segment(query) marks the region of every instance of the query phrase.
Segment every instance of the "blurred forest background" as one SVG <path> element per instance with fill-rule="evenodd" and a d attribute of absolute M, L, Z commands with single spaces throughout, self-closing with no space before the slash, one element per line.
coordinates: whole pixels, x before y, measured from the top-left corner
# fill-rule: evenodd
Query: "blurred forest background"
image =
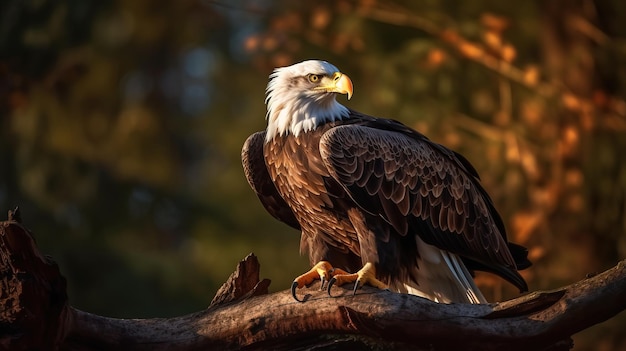
<path fill-rule="evenodd" d="M 3 212 L 20 205 L 25 223 L 35 234 L 40 248 L 56 260 L 67 278 L 71 304 L 86 311 L 116 317 L 166 317 L 202 310 L 241 259 L 251 251 L 259 255 L 263 276 L 272 279 L 272 290 L 283 290 L 309 263 L 298 254 L 299 234 L 268 216 L 244 180 L 239 152 L 246 136 L 265 127 L 264 89 L 271 69 L 311 58 L 328 59 L 351 77 L 355 85 L 354 99 L 343 104 L 369 114 L 397 119 L 461 153 L 474 164 L 505 220 L 511 240 L 528 246 L 535 266 L 523 272 L 532 290 L 557 288 L 608 268 L 626 255 L 626 2 L 615 0 L 561 0 L 509 2 L 494 0 L 463 1 L 439 0 L 409 1 L 344 0 L 332 1 L 206 0 L 152 1 L 46 0 L 4 0 L 0 5 L 0 208 Z M 575 350 L 626 350 L 626 314 L 577 335 Z M 507 283 L 484 274 L 476 279 L 491 300 L 517 295 Z"/>

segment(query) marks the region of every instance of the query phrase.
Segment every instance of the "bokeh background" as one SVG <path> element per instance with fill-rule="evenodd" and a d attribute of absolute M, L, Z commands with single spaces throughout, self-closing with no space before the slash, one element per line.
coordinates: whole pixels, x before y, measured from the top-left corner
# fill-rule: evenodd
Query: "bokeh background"
<path fill-rule="evenodd" d="M 4 0 L 0 5 L 0 205 L 3 212 L 20 205 L 25 223 L 35 234 L 41 250 L 55 258 L 67 278 L 71 304 L 86 311 L 114 317 L 164 317 L 190 313 L 206 307 L 217 289 L 244 256 L 252 251 L 260 257 L 263 277 L 271 278 L 273 291 L 286 289 L 294 277 L 306 269 L 309 261 L 298 254 L 299 234 L 267 215 L 245 181 L 240 163 L 240 148 L 248 135 L 265 127 L 264 89 L 271 69 L 310 58 L 328 59 L 354 80 L 355 96 L 346 105 L 369 114 L 398 119 L 463 154 L 475 165 L 504 219 L 511 239 L 529 247 L 534 266 L 523 273 L 532 290 L 556 288 L 612 266 L 626 255 L 626 2 L 617 0 L 477 1 L 428 0 L 414 1 L 340 0 L 336 1 L 202 0 L 157 1 L 45 0 Z M 576 350 L 626 350 L 625 313 L 575 336 Z M 497 300 L 517 295 L 508 284 L 485 274 L 476 277 L 488 297 Z"/>

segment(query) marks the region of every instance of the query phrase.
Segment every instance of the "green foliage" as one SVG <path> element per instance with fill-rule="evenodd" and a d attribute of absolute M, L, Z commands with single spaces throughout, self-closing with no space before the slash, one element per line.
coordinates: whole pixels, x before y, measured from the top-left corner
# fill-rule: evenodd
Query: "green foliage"
<path fill-rule="evenodd" d="M 582 278 L 586 273 L 604 269 L 626 256 L 625 222 L 626 172 L 620 155 L 626 148 L 626 104 L 623 99 L 626 79 L 624 5 L 619 1 L 586 2 L 587 7 L 563 0 L 514 4 L 488 0 L 460 2 L 444 0 L 383 2 L 369 1 L 264 2 L 260 1 L 31 1 L 9 0 L 0 5 L 0 110 L 3 116 L 0 134 L 0 208 L 22 207 L 26 224 L 35 232 L 41 248 L 59 262 L 68 279 L 71 301 L 79 308 L 106 315 L 130 317 L 179 315 L 205 307 L 220 284 L 248 252 L 255 252 L 263 264 L 263 276 L 273 279 L 272 290 L 283 290 L 309 263 L 298 254 L 299 234 L 267 215 L 245 181 L 240 164 L 240 149 L 247 135 L 264 128 L 264 88 L 272 68 L 310 58 L 331 60 L 356 83 L 354 99 L 344 104 L 368 114 L 398 119 L 465 155 L 475 165 L 504 218 L 511 238 L 530 247 L 535 265 L 525 273 L 532 289 L 550 288 Z M 479 275 L 479 282 L 493 299 L 514 295 L 514 291 L 500 281 Z M 597 332 L 611 347 L 624 344 L 616 321 Z"/>

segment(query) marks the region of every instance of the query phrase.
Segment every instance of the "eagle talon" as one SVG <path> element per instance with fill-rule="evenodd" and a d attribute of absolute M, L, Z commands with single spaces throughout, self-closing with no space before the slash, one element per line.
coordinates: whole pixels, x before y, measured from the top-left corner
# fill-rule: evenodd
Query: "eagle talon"
<path fill-rule="evenodd" d="M 291 292 L 294 299 L 299 302 L 304 302 L 304 300 L 300 300 L 297 296 L 296 293 L 296 289 L 298 286 L 299 285 L 297 281 L 294 281 L 292 284 L 291 288 Z"/>
<path fill-rule="evenodd" d="M 331 291 L 332 286 L 334 285 L 337 280 L 334 276 L 333 278 L 331 278 L 328 284 L 327 288 L 327 292 L 329 296 L 332 296 Z"/>
<path fill-rule="evenodd" d="M 376 272 L 375 267 L 372 263 L 368 262 L 357 273 L 351 274 L 343 273 L 334 275 L 330 281 L 327 290 L 330 297 L 331 295 L 331 288 L 336 283 L 340 286 L 344 284 L 354 282 L 353 295 L 356 295 L 357 290 L 366 284 L 382 290 L 388 290 L 387 285 L 376 278 Z"/>
<path fill-rule="evenodd" d="M 357 280 L 354 285 L 353 290 L 353 296 L 357 294 L 356 293 L 358 289 L 360 286 L 360 279 L 357 279 Z"/>
<path fill-rule="evenodd" d="M 335 270 L 329 262 L 325 261 L 320 261 L 315 265 L 307 272 L 297 277 L 292 284 L 291 291 L 292 295 L 296 301 L 301 302 L 305 301 L 297 298 L 296 292 L 296 288 L 302 288 L 309 285 L 319 278 L 321 282 L 320 290 L 323 290 L 325 285 L 328 280 L 332 275 Z"/>

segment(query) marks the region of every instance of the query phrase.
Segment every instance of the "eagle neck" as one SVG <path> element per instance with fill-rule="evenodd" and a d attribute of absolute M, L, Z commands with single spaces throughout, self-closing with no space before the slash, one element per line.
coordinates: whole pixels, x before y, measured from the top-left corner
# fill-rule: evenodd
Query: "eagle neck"
<path fill-rule="evenodd" d="M 348 108 L 342 105 L 335 100 L 334 94 L 328 94 L 322 98 L 317 98 L 307 96 L 281 100 L 275 98 L 276 94 L 270 94 L 267 98 L 267 118 L 268 124 L 266 134 L 266 142 L 278 136 L 283 136 L 292 135 L 297 136 L 303 133 L 309 132 L 326 123 L 342 120 L 348 118 L 350 114 Z"/>

